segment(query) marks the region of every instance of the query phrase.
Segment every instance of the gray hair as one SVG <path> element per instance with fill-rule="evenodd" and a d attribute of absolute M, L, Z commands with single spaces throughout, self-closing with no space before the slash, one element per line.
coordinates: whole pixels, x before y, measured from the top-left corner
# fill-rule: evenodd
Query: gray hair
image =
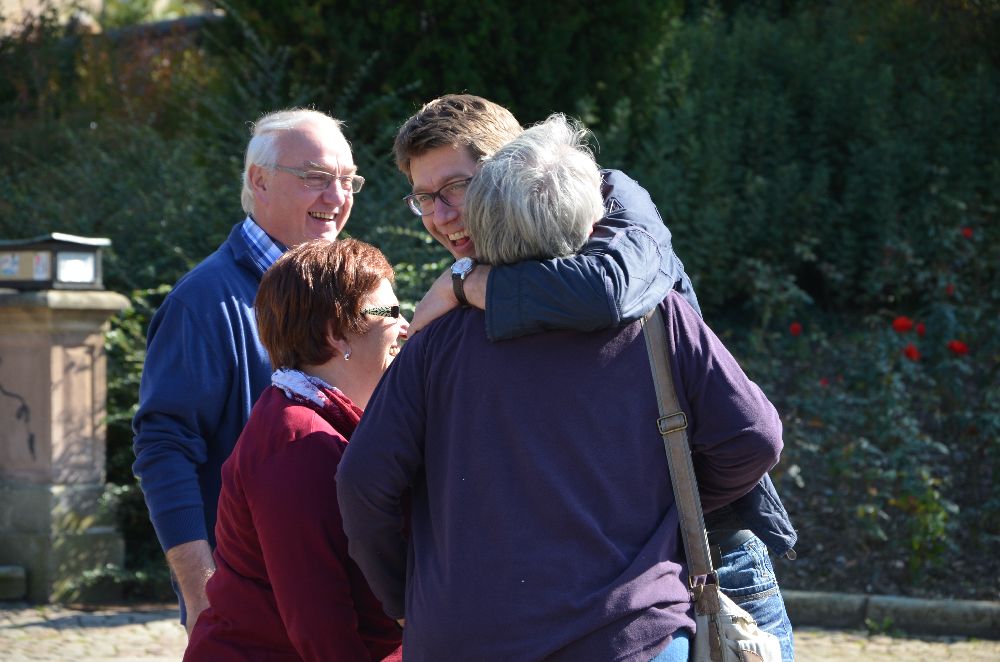
<path fill-rule="evenodd" d="M 278 139 L 283 132 L 296 130 L 308 125 L 327 125 L 344 143 L 348 144 L 341 130 L 343 123 L 324 113 L 314 110 L 294 108 L 272 112 L 263 116 L 253 124 L 252 135 L 247 147 L 242 178 L 241 202 L 245 212 L 251 215 L 254 211 L 254 198 L 249 179 L 249 171 L 252 164 L 267 167 L 275 166 L 279 160 Z"/>
<path fill-rule="evenodd" d="M 524 260 L 566 256 L 576 252 L 587 240 L 594 224 L 604 213 L 599 169 L 586 142 L 587 131 L 582 125 L 558 113 L 528 129 L 483 162 L 466 193 L 464 214 L 466 228 L 475 244 L 478 258 L 487 264 L 500 265 Z"/>

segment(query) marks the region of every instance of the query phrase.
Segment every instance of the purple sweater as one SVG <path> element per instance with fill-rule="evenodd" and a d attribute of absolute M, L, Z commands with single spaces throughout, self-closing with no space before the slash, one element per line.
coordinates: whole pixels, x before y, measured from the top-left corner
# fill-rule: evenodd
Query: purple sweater
<path fill-rule="evenodd" d="M 678 628 L 693 629 L 677 516 L 661 439 L 656 429 L 657 407 L 644 341 L 638 324 L 593 333 L 551 332 L 498 343 L 487 342 L 483 311 L 465 308 L 443 317 L 409 341 L 379 385 L 337 471 L 338 494 L 350 551 L 390 616 L 405 617 L 404 644 L 408 660 L 647 660 L 663 649 Z M 689 432 L 705 510 L 715 509 L 747 493 L 777 460 L 782 446 L 780 420 L 773 407 L 702 320 L 678 294 L 672 292 L 663 303 L 679 400 L 689 419 Z M 400 496 L 412 488 L 411 536 L 408 544 L 401 535 Z"/>

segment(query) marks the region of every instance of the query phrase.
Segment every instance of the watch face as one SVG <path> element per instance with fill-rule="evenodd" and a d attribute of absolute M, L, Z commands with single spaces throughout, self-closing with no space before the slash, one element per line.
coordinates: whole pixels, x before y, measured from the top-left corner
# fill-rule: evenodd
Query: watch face
<path fill-rule="evenodd" d="M 475 263 L 470 257 L 463 257 L 456 261 L 452 266 L 452 273 L 456 275 L 463 275 L 470 272 Z"/>

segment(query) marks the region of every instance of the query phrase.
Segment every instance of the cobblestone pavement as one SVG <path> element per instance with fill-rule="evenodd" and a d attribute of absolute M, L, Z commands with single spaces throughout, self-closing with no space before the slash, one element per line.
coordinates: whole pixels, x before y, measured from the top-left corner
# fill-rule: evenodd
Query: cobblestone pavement
<path fill-rule="evenodd" d="M 0 603 L 0 662 L 29 660 L 95 662 L 107 660 L 153 662 L 180 661 L 186 641 L 185 633 L 177 621 L 177 609 L 168 605 L 128 606 L 85 611 L 56 606 L 34 607 L 17 603 Z M 922 660 L 959 660 L 971 662 L 1000 662 L 1000 641 L 973 640 L 943 637 L 897 638 L 886 636 L 869 636 L 862 632 L 796 628 L 796 649 L 798 662 L 835 662 L 858 661 L 885 662 L 909 659 Z"/>

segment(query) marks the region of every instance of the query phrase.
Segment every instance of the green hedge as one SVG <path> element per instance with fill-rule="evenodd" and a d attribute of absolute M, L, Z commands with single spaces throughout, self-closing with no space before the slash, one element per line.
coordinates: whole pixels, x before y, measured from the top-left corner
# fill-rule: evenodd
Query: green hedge
<path fill-rule="evenodd" d="M 135 308 L 118 318 L 109 336 L 109 504 L 117 504 L 128 543 L 128 569 L 104 573 L 139 595 L 162 589 L 163 563 L 130 472 L 132 419 L 148 319 L 174 280 L 211 251 L 239 218 L 239 176 L 249 121 L 276 107 L 310 104 L 344 119 L 366 184 L 346 230 L 383 248 L 396 267 L 401 299 L 413 304 L 449 260 L 400 202 L 407 188 L 388 155 L 395 129 L 422 99 L 463 88 L 506 102 L 527 122 L 557 109 L 582 114 L 597 130 L 600 163 L 627 170 L 648 188 L 664 215 L 712 324 L 774 401 L 784 419 L 786 450 L 775 476 L 802 535 L 798 562 L 778 564 L 785 586 L 991 598 L 997 594 L 1000 563 L 991 551 L 1000 534 L 1000 503 L 993 488 L 1000 465 L 1000 226 L 996 222 L 1000 184 L 998 11 L 955 1 L 896 0 L 853 3 L 787 2 L 658 4 L 622 2 L 576 12 L 558 5 L 548 12 L 566 18 L 551 28 L 520 3 L 492 2 L 476 10 L 433 2 L 415 10 L 378 3 L 299 3 L 275 14 L 248 0 L 229 22 L 193 34 L 108 39 L 78 34 L 47 19 L 0 42 L 0 236 L 8 238 L 55 230 L 113 238 L 105 272 L 108 287 L 130 293 Z"/>
<path fill-rule="evenodd" d="M 681 1 L 618 0 L 612 3 L 584 3 L 556 0 L 543 6 L 510 0 L 486 0 L 476 3 L 430 0 L 414 4 L 379 0 L 319 0 L 288 5 L 278 12 L 267 0 L 228 0 L 222 5 L 236 12 L 254 32 L 270 43 L 289 45 L 293 76 L 324 91 L 317 100 L 322 105 L 332 105 L 341 92 L 343 80 L 375 58 L 362 89 L 364 98 L 406 89 L 402 116 L 382 113 L 380 120 L 398 123 L 423 102 L 444 93 L 466 91 L 488 97 L 511 108 L 522 121 L 539 121 L 554 111 L 577 112 L 586 108 L 595 122 L 626 96 L 645 106 L 649 98 L 648 74 L 655 70 L 663 34 L 684 9 Z"/>
<path fill-rule="evenodd" d="M 707 15 L 676 33 L 664 51 L 664 66 L 654 81 L 661 95 L 651 121 L 623 103 L 604 141 L 603 162 L 626 163 L 658 204 L 693 279 L 708 321 L 725 336 L 780 410 L 786 425 L 786 449 L 777 473 L 781 490 L 802 533 L 799 562 L 779 566 L 790 586 L 975 597 L 996 596 L 1000 566 L 990 550 L 1000 532 L 1000 503 L 994 488 L 1000 465 L 998 378 L 1000 374 L 1000 119 L 1000 75 L 985 51 L 971 54 L 954 25 L 905 2 L 883 11 L 803 10 L 781 19 L 761 13 Z M 988 579 L 978 584 L 961 579 L 975 564 L 985 563 Z M 915 321 L 910 331 L 895 331 L 890 323 L 901 316 Z"/>
<path fill-rule="evenodd" d="M 756 15 L 691 24 L 670 43 L 656 84 L 662 93 L 652 122 L 634 122 L 625 108 L 608 159 L 632 163 L 632 172 L 648 187 L 672 230 L 707 310 L 726 311 L 743 301 L 762 311 L 755 275 L 762 268 L 790 278 L 823 310 L 852 314 L 874 312 L 885 306 L 916 305 L 943 285 L 938 269 L 942 234 L 969 225 L 995 243 L 1000 228 L 989 222 L 996 210 L 1000 177 L 1000 77 L 985 57 L 954 70 L 945 69 L 951 53 L 934 41 L 934 22 L 923 25 L 926 45 L 917 59 L 911 49 L 894 48 L 868 17 L 829 11 L 775 21 Z"/>

